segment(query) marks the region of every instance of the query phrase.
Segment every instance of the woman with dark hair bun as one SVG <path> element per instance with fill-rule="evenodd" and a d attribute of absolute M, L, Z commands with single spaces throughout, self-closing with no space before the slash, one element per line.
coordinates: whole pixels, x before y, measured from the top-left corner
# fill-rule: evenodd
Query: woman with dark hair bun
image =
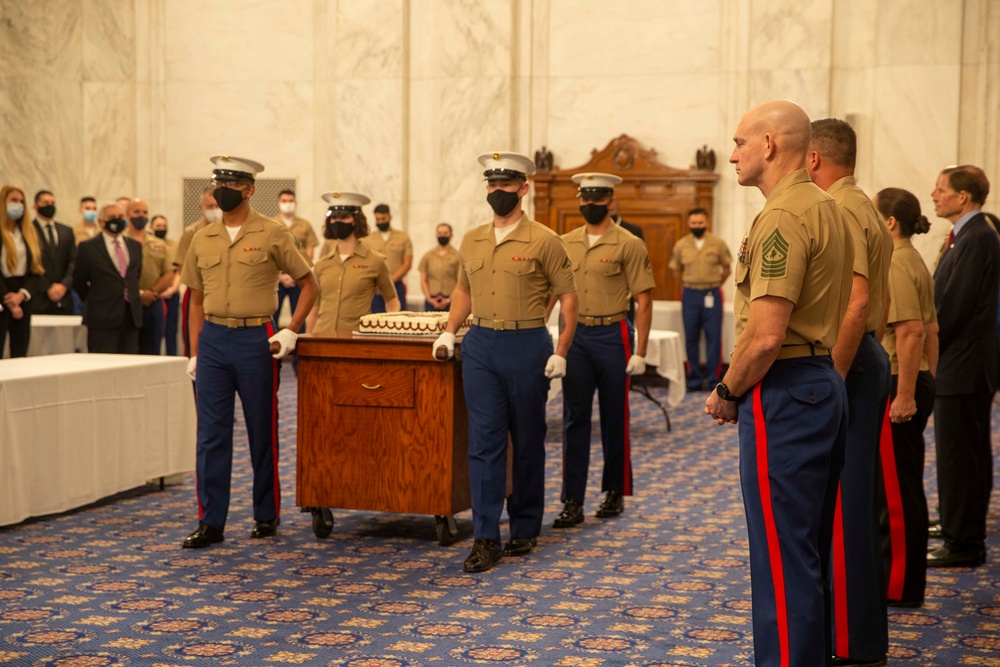
<path fill-rule="evenodd" d="M 923 432 L 934 405 L 938 342 L 933 280 L 924 261 L 910 240 L 911 235 L 927 233 L 930 222 L 921 212 L 918 200 L 911 192 L 897 188 L 888 188 L 879 192 L 873 200 L 893 236 L 894 246 L 889 275 L 890 299 L 886 329 L 881 340 L 890 357 L 892 374 L 889 415 L 891 429 L 883 428 L 881 455 L 885 497 L 885 505 L 882 518 L 883 556 L 886 571 L 887 601 L 890 606 L 917 607 L 922 605 L 926 582 L 928 527 L 928 510 L 923 484 L 925 446 Z"/>

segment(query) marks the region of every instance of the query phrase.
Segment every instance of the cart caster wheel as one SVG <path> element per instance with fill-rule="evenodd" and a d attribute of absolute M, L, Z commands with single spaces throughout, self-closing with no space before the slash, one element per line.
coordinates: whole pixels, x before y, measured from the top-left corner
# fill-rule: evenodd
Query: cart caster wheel
<path fill-rule="evenodd" d="M 312 508 L 312 528 L 316 537 L 322 539 L 328 537 L 332 531 L 334 524 L 334 519 L 331 511 L 326 508 Z"/>
<path fill-rule="evenodd" d="M 454 543 L 457 539 L 458 533 L 457 524 L 453 516 L 443 516 L 439 515 L 435 517 L 436 521 L 436 533 L 438 542 L 440 546 L 448 546 Z"/>

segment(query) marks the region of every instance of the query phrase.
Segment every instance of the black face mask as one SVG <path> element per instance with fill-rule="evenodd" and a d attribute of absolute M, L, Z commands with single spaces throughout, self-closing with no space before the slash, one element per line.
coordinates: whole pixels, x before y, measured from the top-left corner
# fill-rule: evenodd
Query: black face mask
<path fill-rule="evenodd" d="M 707 229 L 703 227 L 698 227 L 696 228 L 690 228 L 691 233 L 697 238 L 701 238 Z"/>
<path fill-rule="evenodd" d="M 56 212 L 56 208 L 54 204 L 49 205 L 38 207 L 38 213 L 43 217 L 48 219 L 52 219 Z"/>
<path fill-rule="evenodd" d="M 154 235 L 158 238 L 162 239 L 166 238 L 168 230 L 164 229 L 153 230 Z"/>
<path fill-rule="evenodd" d="M 376 223 L 376 227 L 382 232 L 385 232 L 389 230 L 391 222 L 386 222 L 384 223 Z"/>
<path fill-rule="evenodd" d="M 437 239 L 438 243 L 442 246 L 446 246 L 450 242 L 451 238 L 450 236 L 438 236 Z"/>
<path fill-rule="evenodd" d="M 335 240 L 342 240 L 348 238 L 355 230 L 355 226 L 353 222 L 335 221 L 331 222 L 327 221 L 324 234 L 325 238 Z"/>
<path fill-rule="evenodd" d="M 219 186 L 213 192 L 213 196 L 221 209 L 225 212 L 230 212 L 236 209 L 243 201 L 242 192 L 223 186 Z"/>
<path fill-rule="evenodd" d="M 137 230 L 141 230 L 145 228 L 148 223 L 148 218 L 144 216 L 138 216 L 130 218 L 130 222 Z"/>
<path fill-rule="evenodd" d="M 607 217 L 608 211 L 608 205 L 591 204 L 593 203 L 580 206 L 580 211 L 587 223 L 593 225 L 599 224 Z"/>
<path fill-rule="evenodd" d="M 105 221 L 105 227 L 108 232 L 114 234 L 118 234 L 124 231 L 126 227 L 126 220 L 123 218 L 111 218 Z"/>
<path fill-rule="evenodd" d="M 497 216 L 504 217 L 510 214 L 516 207 L 520 199 L 517 192 L 509 192 L 498 189 L 488 194 L 487 200 Z"/>

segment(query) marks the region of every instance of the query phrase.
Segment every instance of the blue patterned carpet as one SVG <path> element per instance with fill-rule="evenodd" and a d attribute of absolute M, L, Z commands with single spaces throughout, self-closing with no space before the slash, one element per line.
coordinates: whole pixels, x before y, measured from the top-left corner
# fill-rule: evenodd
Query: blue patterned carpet
<path fill-rule="evenodd" d="M 633 455 L 637 495 L 627 500 L 626 514 L 618 519 L 595 520 L 599 475 L 592 474 L 586 521 L 575 529 L 556 531 L 549 527 L 558 510 L 561 400 L 549 404 L 548 512 L 538 551 L 526 557 L 506 559 L 491 572 L 469 576 L 460 570 L 472 542 L 469 514 L 459 516 L 461 540 L 448 548 L 437 545 L 432 517 L 335 511 L 336 525 L 330 538 L 318 541 L 311 532 L 310 517 L 294 508 L 295 385 L 286 366 L 281 393 L 284 518 L 277 538 L 250 541 L 249 464 L 246 449 L 237 450 L 227 542 L 202 551 L 183 551 L 179 543 L 197 523 L 192 477 L 162 492 L 150 487 L 83 510 L 0 530 L 0 664 L 77 666 L 308 665 L 421 667 L 435 665 L 545 665 L 587 667 L 724 666 L 752 664 L 747 545 L 737 467 L 736 429 L 715 426 L 699 411 L 704 394 L 691 395 L 671 413 L 673 432 L 667 434 L 662 414 L 642 396 L 632 393 Z M 992 562 L 983 568 L 931 571 L 925 608 L 890 611 L 891 666 L 964 665 L 1000 666 L 1000 572 L 996 512 L 990 516 Z M 598 445 L 592 470 L 600 470 Z"/>

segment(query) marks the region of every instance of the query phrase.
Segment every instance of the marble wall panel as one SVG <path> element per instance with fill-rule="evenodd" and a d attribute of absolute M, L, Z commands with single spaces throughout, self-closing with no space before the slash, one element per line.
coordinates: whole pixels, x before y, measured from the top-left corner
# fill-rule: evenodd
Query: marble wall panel
<path fill-rule="evenodd" d="M 313 0 L 217 0 L 209 3 L 198 0 L 171 0 L 164 5 L 163 54 L 166 79 L 173 81 L 221 81 L 238 82 L 311 81 L 314 75 L 313 38 Z"/>
<path fill-rule="evenodd" d="M 82 38 L 81 19 L 82 8 L 80 0 L 51 0 L 47 2 L 27 2 L 23 0 L 0 0 L 0 71 L 6 77 L 22 76 L 32 78 L 58 79 L 76 81 L 80 79 L 82 70 L 81 43 Z"/>
<path fill-rule="evenodd" d="M 832 55 L 833 67 L 871 67 L 876 61 L 876 46 L 880 39 L 877 20 L 880 5 L 870 0 L 837 0 L 833 6 L 833 32 Z"/>
<path fill-rule="evenodd" d="M 99 202 L 107 202 L 119 196 L 137 194 L 134 151 L 136 143 L 135 94 L 135 84 L 131 82 L 89 82 L 83 84 L 83 158 L 82 183 L 84 192 L 97 198 Z"/>
<path fill-rule="evenodd" d="M 82 76 L 84 81 L 132 81 L 136 75 L 135 46 L 136 42 L 134 0 L 82 0 L 82 44 L 83 66 Z"/>
<path fill-rule="evenodd" d="M 829 68 L 815 68 L 813 69 L 781 69 L 757 70 L 749 72 L 749 95 L 750 107 L 777 99 L 790 99 L 803 107 L 811 118 L 824 118 L 830 115 L 830 85 L 831 74 Z"/>
<path fill-rule="evenodd" d="M 875 69 L 863 67 L 835 69 L 832 72 L 830 110 L 829 116 L 844 119 L 850 119 L 857 136 L 857 161 L 855 174 L 859 185 L 868 192 L 874 182 L 874 136 L 875 120 L 873 112 L 875 101 Z"/>
<path fill-rule="evenodd" d="M 574 76 L 586 78 L 620 74 L 658 74 L 684 72 L 715 72 L 720 66 L 720 47 L 719 32 L 724 0 L 692 2 L 685 0 L 637 0 L 629 2 L 610 3 L 599 0 L 552 0 L 549 32 L 551 59 L 550 76 Z"/>
<path fill-rule="evenodd" d="M 792 67 L 798 69 L 821 68 L 830 67 L 831 45 L 832 0 L 751 0 L 751 10 L 749 30 L 750 67 L 755 70 L 779 70 Z"/>
<path fill-rule="evenodd" d="M 876 2 L 878 6 L 877 65 L 919 65 L 936 66 L 946 64 L 958 64 L 961 60 L 961 43 L 963 39 L 963 0 L 945 0 L 938 2 L 923 0 L 896 0 L 892 2 Z"/>
<path fill-rule="evenodd" d="M 405 5 L 403 0 L 339 0 L 335 2 L 315 0 L 316 21 L 315 48 L 317 58 L 316 80 L 327 81 L 339 78 L 378 78 L 402 76 L 404 63 L 404 35 Z"/>
<path fill-rule="evenodd" d="M 409 72 L 412 77 L 437 76 L 463 77 L 474 76 L 510 75 L 512 71 L 514 12 L 515 0 L 498 0 L 491 2 L 478 2 L 474 0 L 425 0 L 410 5 L 413 9 L 410 17 Z"/>

